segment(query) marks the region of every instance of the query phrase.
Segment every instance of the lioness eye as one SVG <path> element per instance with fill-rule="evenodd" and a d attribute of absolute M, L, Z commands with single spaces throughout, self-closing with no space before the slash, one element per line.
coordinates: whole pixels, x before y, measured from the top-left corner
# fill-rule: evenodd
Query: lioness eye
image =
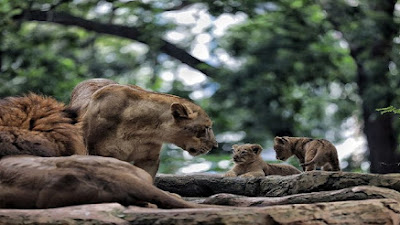
<path fill-rule="evenodd" d="M 199 137 L 204 137 L 208 136 L 208 129 L 206 128 L 203 128 L 199 129 L 196 136 Z"/>

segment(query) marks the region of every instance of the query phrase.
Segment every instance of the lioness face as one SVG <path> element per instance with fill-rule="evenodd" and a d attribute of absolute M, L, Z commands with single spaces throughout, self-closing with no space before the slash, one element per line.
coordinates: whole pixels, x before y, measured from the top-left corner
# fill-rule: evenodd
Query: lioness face
<path fill-rule="evenodd" d="M 260 145 L 256 144 L 244 144 L 242 145 L 234 145 L 232 146 L 233 154 L 233 161 L 238 164 L 240 164 L 252 162 L 256 160 L 259 156 L 261 151 L 262 151 L 262 147 Z"/>
<path fill-rule="evenodd" d="M 285 161 L 286 160 L 293 155 L 292 154 L 292 153 L 290 144 L 288 140 L 282 137 L 275 137 L 274 142 L 274 149 L 276 153 L 276 158 L 279 160 Z"/>
<path fill-rule="evenodd" d="M 212 128 L 212 122 L 206 113 L 198 107 L 195 108 L 196 112 L 187 106 L 180 103 L 172 103 L 171 108 L 172 114 L 175 120 L 173 133 L 175 133 L 171 142 L 175 144 L 183 149 L 193 156 L 208 153 L 211 149 L 219 147 L 215 137 Z"/>

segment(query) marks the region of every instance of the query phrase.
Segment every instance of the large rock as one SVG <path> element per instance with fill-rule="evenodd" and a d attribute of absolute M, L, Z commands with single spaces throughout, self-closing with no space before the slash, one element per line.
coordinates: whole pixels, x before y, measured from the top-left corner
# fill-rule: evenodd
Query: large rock
<path fill-rule="evenodd" d="M 118 204 L 113 203 L 109 204 L 87 205 L 51 209 L 31 210 L 0 210 L 0 224 L 10 225 L 19 224 L 32 224 L 39 225 L 62 224 L 136 224 L 145 225 L 149 224 L 169 225 L 222 224 L 232 224 L 236 225 L 245 224 L 259 225 L 278 224 L 400 224 L 400 207 L 397 201 L 389 199 L 376 199 L 374 200 L 335 202 L 310 204 L 302 204 L 266 207 L 242 208 L 231 208 L 227 209 L 219 208 L 197 209 L 172 209 L 172 210 L 131 207 L 126 208 Z"/>
<path fill-rule="evenodd" d="M 400 174 L 388 174 L 384 175 L 378 174 L 353 173 L 345 172 L 333 172 L 313 171 L 296 175 L 286 176 L 270 176 L 258 178 L 224 177 L 220 175 L 207 175 L 203 174 L 189 175 L 159 175 L 155 181 L 155 185 L 161 189 L 178 194 L 182 196 L 191 197 L 206 197 L 220 193 L 229 193 L 238 195 L 253 196 L 277 197 L 295 194 L 335 190 L 357 186 L 364 185 L 383 187 L 400 191 Z"/>
<path fill-rule="evenodd" d="M 198 202 L 232 206 L 194 209 L 165 209 L 143 208 L 133 206 L 127 207 L 114 203 L 74 206 L 59 208 L 31 210 L 7 209 L 0 209 L 0 224 L 144 224 L 182 224 L 186 225 L 197 224 L 232 224 L 236 225 L 245 224 L 369 224 L 400 224 L 400 174 L 391 174 L 385 175 L 337 172 L 335 173 L 315 171 L 291 176 L 271 176 L 260 178 L 225 178 L 220 175 L 162 175 L 156 178 L 156 185 L 162 189 L 182 195 L 186 199 Z"/>

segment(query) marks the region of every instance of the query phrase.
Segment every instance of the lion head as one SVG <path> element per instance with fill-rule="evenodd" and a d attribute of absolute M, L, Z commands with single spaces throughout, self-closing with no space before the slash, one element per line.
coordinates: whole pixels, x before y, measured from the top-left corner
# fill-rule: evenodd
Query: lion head
<path fill-rule="evenodd" d="M 185 103 L 173 102 L 170 107 L 174 122 L 171 128 L 170 138 L 170 142 L 175 144 L 183 149 L 193 156 L 208 153 L 211 149 L 219 147 L 215 137 L 212 128 L 212 121 L 204 111 L 198 106 L 192 103 L 187 102 Z"/>
<path fill-rule="evenodd" d="M 238 164 L 247 163 L 252 162 L 259 158 L 262 148 L 259 144 L 248 144 L 238 145 L 236 144 L 232 146 L 233 152 L 233 161 Z"/>
<path fill-rule="evenodd" d="M 293 155 L 291 148 L 291 144 L 289 140 L 284 137 L 275 137 L 274 140 L 274 149 L 276 153 L 276 158 L 279 160 L 285 161 L 286 160 Z"/>

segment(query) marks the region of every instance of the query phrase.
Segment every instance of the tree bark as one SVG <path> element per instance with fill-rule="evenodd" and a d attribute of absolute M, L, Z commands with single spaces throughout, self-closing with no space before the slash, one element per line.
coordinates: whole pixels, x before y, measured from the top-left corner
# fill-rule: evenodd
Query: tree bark
<path fill-rule="evenodd" d="M 85 29 L 91 31 L 104 34 L 108 34 L 133 40 L 149 45 L 150 45 L 149 41 L 140 30 L 134 27 L 131 27 L 113 24 L 106 24 L 85 19 L 78 17 L 76 17 L 64 12 L 32 10 L 30 11 L 25 11 L 20 15 L 14 17 L 14 19 L 21 19 L 29 21 L 41 21 L 70 26 L 77 26 Z M 166 54 L 199 71 L 211 78 L 218 72 L 218 69 L 198 59 L 191 55 L 183 49 L 161 38 L 160 39 L 161 43 L 159 49 Z"/>
<path fill-rule="evenodd" d="M 313 171 L 291 176 L 269 176 L 258 178 L 222 177 L 222 175 L 206 175 L 202 174 L 194 175 L 158 175 L 155 180 L 155 185 L 161 189 L 187 197 L 206 197 L 220 193 L 227 193 L 252 197 L 260 196 L 267 197 L 279 197 L 296 194 L 320 191 L 329 191 L 336 190 L 363 185 L 367 185 L 387 188 L 400 191 L 400 174 L 388 174 L 386 175 L 338 172 Z"/>
<path fill-rule="evenodd" d="M 327 191 L 298 194 L 282 197 L 249 197 L 230 194 L 218 194 L 205 198 L 187 198 L 186 200 L 202 204 L 224 205 L 240 207 L 250 207 L 255 206 L 260 207 L 277 205 L 298 204 L 308 204 L 326 202 L 347 201 L 356 200 L 379 199 L 392 199 L 398 201 L 400 204 L 400 193 L 390 189 L 371 186 L 356 186 L 358 187 L 347 188 L 335 191 Z"/>
<path fill-rule="evenodd" d="M 328 19 L 336 30 L 340 31 L 348 43 L 350 48 L 350 53 L 356 63 L 357 69 L 356 73 L 357 75 L 356 81 L 358 86 L 358 93 L 362 101 L 361 106 L 362 114 L 364 125 L 363 130 L 367 140 L 371 173 L 387 173 L 400 172 L 400 167 L 396 166 L 400 159 L 399 155 L 396 151 L 398 145 L 392 119 L 391 115 L 380 116 L 375 109 L 386 107 L 391 105 L 394 99 L 393 91 L 388 86 L 390 82 L 389 71 L 389 64 L 392 60 L 393 38 L 399 33 L 399 27 L 395 20 L 394 11 L 397 0 L 392 0 L 382 1 L 378 4 L 372 1 L 366 1 L 362 3 L 365 7 L 354 7 L 342 2 L 320 0 L 323 7 L 328 13 Z M 369 15 L 368 22 L 360 23 L 360 28 L 352 29 L 350 24 L 356 19 Z M 372 30 L 380 35 L 367 35 L 362 31 Z M 345 10 L 349 12 L 356 10 L 355 16 L 349 14 L 342 16 Z M 364 12 L 369 10 L 375 14 L 380 16 L 372 18 L 369 12 Z"/>
<path fill-rule="evenodd" d="M 183 224 L 187 225 L 204 224 L 232 224 L 236 225 L 245 224 L 259 225 L 278 224 L 400 224 L 400 206 L 398 202 L 392 199 L 373 199 L 375 200 L 352 201 L 309 204 L 301 204 L 278 206 L 243 208 L 239 207 L 225 208 L 189 209 L 176 209 L 170 210 L 133 207 L 124 207 L 115 203 L 92 205 L 85 205 L 69 207 L 49 209 L 33 210 L 20 210 L 16 209 L 12 210 L 4 209 L 0 210 L 0 223 L 5 225 L 22 224 L 34 224 L 38 225 L 61 224 L 116 224 L 120 225 L 137 224 L 143 225 L 152 224 Z"/>

